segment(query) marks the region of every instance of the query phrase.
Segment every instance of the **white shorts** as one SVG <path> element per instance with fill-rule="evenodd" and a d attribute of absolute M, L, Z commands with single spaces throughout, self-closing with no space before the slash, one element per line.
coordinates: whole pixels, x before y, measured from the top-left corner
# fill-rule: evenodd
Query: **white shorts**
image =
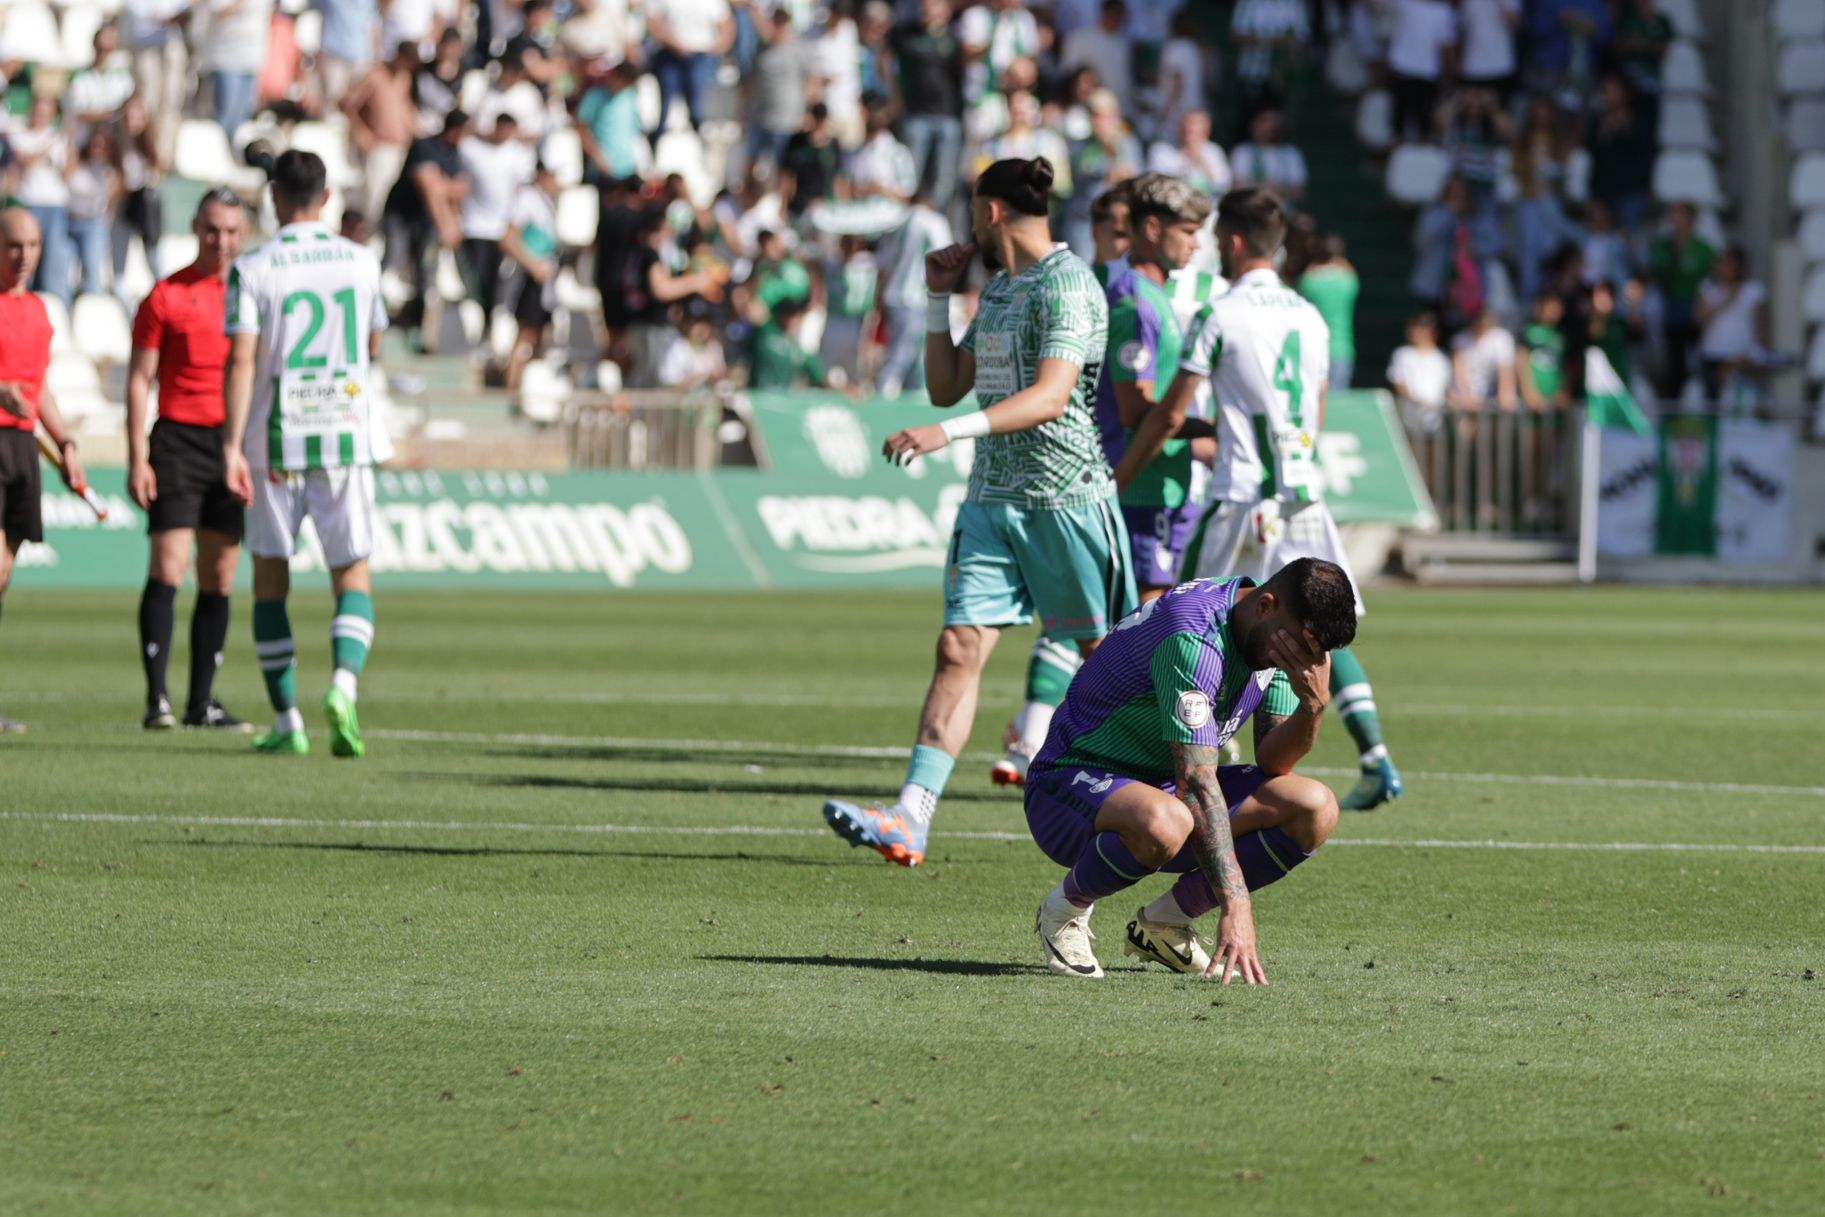
<path fill-rule="evenodd" d="M 1192 578 L 1222 578 L 1241 574 L 1263 583 L 1292 561 L 1307 557 L 1333 562 L 1350 576 L 1358 618 L 1367 614 L 1337 526 L 1323 502 L 1291 503 L 1274 500 L 1261 503 L 1222 500 L 1211 504 L 1194 542 L 1195 551 L 1188 555 L 1187 566 Z"/>
<path fill-rule="evenodd" d="M 300 529 L 307 517 L 314 525 L 328 568 L 337 569 L 369 557 L 374 549 L 376 509 L 374 470 L 367 466 L 344 466 L 287 473 L 252 470 L 255 489 L 253 504 L 247 516 L 246 546 L 255 557 L 288 559 L 294 554 Z"/>

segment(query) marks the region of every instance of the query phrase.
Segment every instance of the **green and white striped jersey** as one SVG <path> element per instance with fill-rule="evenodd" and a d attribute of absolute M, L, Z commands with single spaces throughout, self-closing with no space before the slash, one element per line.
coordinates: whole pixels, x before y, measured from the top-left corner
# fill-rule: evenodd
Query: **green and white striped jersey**
<path fill-rule="evenodd" d="M 341 466 L 369 466 L 389 459 L 393 452 L 370 391 L 370 336 L 387 328 L 378 258 L 369 250 L 344 239 L 319 222 L 301 222 L 283 226 L 271 240 L 236 259 L 231 270 L 225 305 L 227 335 L 258 334 L 258 357 L 246 438 L 246 456 L 253 469 L 294 471 Z"/>

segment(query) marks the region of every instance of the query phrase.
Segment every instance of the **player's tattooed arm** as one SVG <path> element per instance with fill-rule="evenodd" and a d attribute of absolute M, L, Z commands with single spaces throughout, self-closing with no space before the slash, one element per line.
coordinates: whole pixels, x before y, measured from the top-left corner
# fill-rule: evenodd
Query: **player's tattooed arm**
<path fill-rule="evenodd" d="M 1227 911 L 1239 901 L 1247 905 L 1249 896 L 1236 855 L 1229 821 L 1227 804 L 1218 781 L 1220 749 L 1214 746 L 1173 744 L 1179 797 L 1191 812 L 1193 826 L 1190 843 L 1201 870 Z"/>
<path fill-rule="evenodd" d="M 1222 913 L 1213 960 L 1205 975 L 1220 977 L 1225 984 L 1238 975 L 1248 984 L 1268 983 L 1259 957 L 1251 901 L 1230 828 L 1227 804 L 1218 779 L 1219 748 L 1213 746 L 1172 744 L 1179 796 L 1191 813 L 1193 825 L 1190 842 L 1201 871 L 1220 901 Z"/>
<path fill-rule="evenodd" d="M 1258 711 L 1253 717 L 1253 740 L 1256 753 L 1260 753 L 1266 740 L 1276 728 L 1290 719 L 1291 715 L 1280 715 Z"/>

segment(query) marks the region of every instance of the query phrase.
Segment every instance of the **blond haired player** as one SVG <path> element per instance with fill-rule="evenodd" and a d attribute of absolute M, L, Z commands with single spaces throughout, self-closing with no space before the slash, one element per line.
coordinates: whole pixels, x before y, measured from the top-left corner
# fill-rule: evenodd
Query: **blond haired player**
<path fill-rule="evenodd" d="M 248 504 L 247 546 L 254 558 L 254 644 L 276 715 L 273 731 L 255 738 L 256 750 L 304 755 L 310 749 L 295 694 L 295 647 L 286 608 L 292 556 L 305 518 L 314 525 L 330 570 L 337 605 L 331 628 L 335 671 L 324 703 L 334 755 L 357 758 L 366 752 L 356 713 L 357 682 L 375 635 L 370 566 L 376 511 L 373 466 L 392 454 L 369 390 L 372 362 L 388 322 L 381 299 L 379 261 L 370 251 L 338 236 L 319 219 L 327 198 L 325 165 L 315 154 L 293 150 L 280 155 L 270 173 L 279 230 L 271 240 L 234 261 L 226 301 L 226 330 L 233 340 L 227 384 L 227 484 Z"/>

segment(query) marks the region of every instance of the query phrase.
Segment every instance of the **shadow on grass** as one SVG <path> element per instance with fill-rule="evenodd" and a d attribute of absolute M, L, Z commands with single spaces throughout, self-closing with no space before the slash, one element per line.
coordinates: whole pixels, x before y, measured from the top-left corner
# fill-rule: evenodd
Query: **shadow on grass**
<path fill-rule="evenodd" d="M 740 753 L 720 750 L 709 752 L 674 749 L 661 750 L 642 745 L 625 747 L 601 746 L 558 747 L 541 745 L 529 745 L 522 747 L 492 746 L 481 754 L 497 759 L 707 765 L 737 765 L 759 761 L 769 764 L 826 770 L 842 768 L 865 769 L 904 766 L 904 757 L 871 757 L 835 756 L 786 748 L 760 749 Z"/>
<path fill-rule="evenodd" d="M 728 782 L 640 777 L 576 777 L 545 774 L 470 774 L 458 775 L 400 774 L 404 778 L 422 780 L 438 776 L 459 777 L 463 784 L 538 789 L 732 795 L 751 794 L 802 797 L 821 801 L 837 793 L 829 782 L 811 783 Z M 1016 797 L 1005 791 L 952 789 L 944 795 L 946 802 L 995 802 L 1017 807 Z"/>
<path fill-rule="evenodd" d="M 810 967 L 823 967 L 886 971 L 915 971 L 946 975 L 1009 976 L 1046 975 L 1049 971 L 1042 965 L 987 961 L 934 959 L 898 959 L 863 957 L 811 956 L 708 955 L 697 956 L 700 961 Z"/>
<path fill-rule="evenodd" d="M 655 851 L 540 848 L 463 847 L 374 844 L 359 842 L 284 842 L 199 839 L 183 841 L 146 840 L 142 844 L 156 846 L 282 850 L 411 855 L 435 857 L 565 857 L 635 859 L 688 862 L 731 862 L 823 867 L 836 866 L 880 866 L 880 860 L 834 854 L 829 857 L 809 857 L 741 852 L 699 854 Z"/>

